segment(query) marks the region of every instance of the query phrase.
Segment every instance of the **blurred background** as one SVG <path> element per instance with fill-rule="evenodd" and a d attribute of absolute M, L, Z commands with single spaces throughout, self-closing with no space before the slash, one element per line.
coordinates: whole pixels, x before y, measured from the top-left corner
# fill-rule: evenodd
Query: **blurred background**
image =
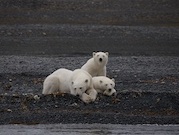
<path fill-rule="evenodd" d="M 138 55 L 147 56 L 179 56 L 179 0 L 0 0 L 0 55 L 42 55 L 65 56 L 86 55 L 90 55 L 94 51 L 109 51 L 111 55 L 132 56 L 130 55 L 140 56 Z"/>

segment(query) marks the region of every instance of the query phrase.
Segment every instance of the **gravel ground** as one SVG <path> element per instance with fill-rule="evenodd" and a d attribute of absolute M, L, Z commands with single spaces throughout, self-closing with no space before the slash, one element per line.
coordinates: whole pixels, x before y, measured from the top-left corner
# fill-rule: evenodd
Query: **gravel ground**
<path fill-rule="evenodd" d="M 178 108 L 179 102 L 178 98 L 179 78 L 178 72 L 179 62 L 179 57 L 161 57 L 157 56 L 149 57 L 110 57 L 108 65 L 108 77 L 114 77 L 116 81 L 116 88 L 118 93 L 117 97 L 109 97 L 98 95 L 98 99 L 94 103 L 86 104 L 76 97 L 67 94 L 63 95 L 53 96 L 54 95 L 44 96 L 41 94 L 43 81 L 46 76 L 55 70 L 61 67 L 72 69 L 79 68 L 86 60 L 90 58 L 89 56 L 81 57 L 45 57 L 23 56 L 1 56 L 0 59 L 0 93 L 1 119 L 0 124 L 24 124 L 71 123 L 110 123 L 117 124 L 121 123 L 124 124 L 128 123 L 132 124 L 143 123 L 174 124 L 179 124 L 179 112 Z M 73 111 L 73 117 L 68 117 L 72 115 Z"/>
<path fill-rule="evenodd" d="M 15 25 L 0 25 L 0 41 L 1 45 L 0 54 L 3 55 L 41 55 L 45 55 L 49 56 L 53 55 L 60 56 L 75 56 L 73 55 L 84 56 L 89 55 L 90 52 L 103 50 L 104 51 L 109 51 L 112 55 L 123 56 L 178 56 L 179 49 L 178 45 L 179 41 L 179 27 L 169 26 L 152 26 L 148 25 L 136 26 L 126 26 L 106 25 L 78 24 L 80 25 L 70 24 L 35 24 L 19 25 L 13 24 Z"/>
<path fill-rule="evenodd" d="M 99 94 L 97 99 L 94 103 L 86 104 L 82 102 L 79 98 L 67 94 L 55 96 L 51 95 L 46 96 L 40 95 L 27 94 L 19 95 L 0 95 L 0 103 L 1 109 L 0 111 L 1 115 L 1 119 L 0 124 L 39 124 L 62 123 L 64 124 L 69 123 L 88 123 L 90 124 L 95 123 L 108 124 L 106 123 L 119 124 L 179 124 L 179 113 L 178 106 L 179 102 L 178 98 L 179 94 L 177 93 L 162 93 L 140 92 L 120 92 L 117 97 L 107 97 Z"/>
<path fill-rule="evenodd" d="M 19 1 L 8 0 L 0 2 L 1 21 L 0 22 L 0 120 L 0 124 L 38 124 L 61 123 L 94 123 L 135 124 L 140 123 L 179 124 L 179 97 L 179 60 L 178 13 L 177 0 L 141 0 L 120 0 L 116 1 L 102 0 L 72 0 L 68 1 L 60 0 L 37 0 Z M 72 69 L 80 68 L 90 57 L 92 52 L 100 50 L 105 51 L 109 51 L 110 55 L 109 63 L 107 69 L 108 77 L 113 77 L 116 81 L 117 97 L 109 97 L 98 95 L 98 99 L 93 103 L 89 104 L 85 104 L 76 97 L 70 95 L 46 96 L 42 96 L 42 84 L 45 77 L 55 70 L 62 67 Z"/>
<path fill-rule="evenodd" d="M 153 92 L 178 92 L 179 82 L 179 57 L 171 57 L 167 56 L 163 57 L 158 56 L 148 57 L 139 57 L 129 56 L 127 57 L 110 57 L 109 62 L 107 66 L 107 75 L 111 78 L 115 78 L 116 82 L 116 88 L 118 92 L 128 90 L 144 91 Z M 73 57 L 51 57 L 17 56 L 0 56 L 0 81 L 1 79 L 0 85 L 1 85 L 0 89 L 0 93 L 12 93 L 10 94 L 17 93 L 31 93 L 40 94 L 42 90 L 42 84 L 45 77 L 51 73 L 59 68 L 65 68 L 73 70 L 82 66 L 91 56 Z"/>

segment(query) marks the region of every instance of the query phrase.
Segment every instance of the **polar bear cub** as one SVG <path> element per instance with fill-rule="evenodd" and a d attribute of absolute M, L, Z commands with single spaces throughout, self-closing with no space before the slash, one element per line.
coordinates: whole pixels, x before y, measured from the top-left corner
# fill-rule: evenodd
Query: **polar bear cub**
<path fill-rule="evenodd" d="M 109 77 L 101 76 L 97 76 L 99 77 L 94 77 L 92 78 L 94 89 L 99 93 L 101 93 L 108 96 L 116 96 L 116 90 L 114 89 L 115 85 L 115 80 L 113 79 L 107 78 Z"/>
<path fill-rule="evenodd" d="M 91 75 L 85 71 L 80 69 L 77 69 L 73 71 L 66 69 L 62 68 L 57 70 L 48 76 L 47 77 L 44 82 L 43 85 L 43 89 L 42 94 L 46 94 L 45 95 L 49 94 L 68 93 L 73 94 L 71 95 L 79 96 L 83 102 L 87 103 L 95 101 L 97 94 L 96 90 L 93 88 L 92 79 Z"/>
<path fill-rule="evenodd" d="M 97 76 L 106 76 L 106 66 L 108 61 L 108 57 L 109 53 L 107 52 L 93 52 L 93 57 L 88 60 L 81 68 L 82 69 L 88 72 L 92 77 Z"/>

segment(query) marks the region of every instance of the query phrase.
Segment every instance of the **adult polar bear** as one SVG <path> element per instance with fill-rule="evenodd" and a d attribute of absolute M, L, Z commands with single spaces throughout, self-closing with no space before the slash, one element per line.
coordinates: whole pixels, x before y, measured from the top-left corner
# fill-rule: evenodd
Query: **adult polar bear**
<path fill-rule="evenodd" d="M 73 94 L 71 95 L 79 96 L 83 102 L 87 103 L 95 101 L 97 94 L 96 90 L 93 88 L 92 79 L 91 75 L 85 71 L 81 69 L 77 69 L 73 71 L 66 69 L 62 68 L 55 71 L 46 78 L 43 84 L 43 89 L 42 94 L 46 94 L 45 95 L 49 94 L 68 93 Z"/>
<path fill-rule="evenodd" d="M 109 53 L 107 52 L 93 52 L 93 57 L 88 60 L 81 68 L 82 69 L 88 72 L 92 77 L 97 76 L 106 76 L 106 67 L 108 60 Z"/>

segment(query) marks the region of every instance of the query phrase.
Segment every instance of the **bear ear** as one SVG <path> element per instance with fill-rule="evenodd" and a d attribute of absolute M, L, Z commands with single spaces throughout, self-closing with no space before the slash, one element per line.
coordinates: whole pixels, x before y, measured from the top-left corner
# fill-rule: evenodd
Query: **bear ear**
<path fill-rule="evenodd" d="M 88 83 L 88 79 L 87 80 L 86 78 L 85 83 Z"/>
<path fill-rule="evenodd" d="M 100 83 L 103 83 L 102 79 L 101 81 L 100 79 Z"/>
<path fill-rule="evenodd" d="M 104 53 L 108 56 L 109 56 L 109 53 L 107 52 Z"/>
<path fill-rule="evenodd" d="M 114 82 L 115 82 L 115 79 L 114 78 L 110 79 Z"/>
<path fill-rule="evenodd" d="M 94 53 L 91 55 L 95 56 L 96 52 L 92 52 Z"/>

